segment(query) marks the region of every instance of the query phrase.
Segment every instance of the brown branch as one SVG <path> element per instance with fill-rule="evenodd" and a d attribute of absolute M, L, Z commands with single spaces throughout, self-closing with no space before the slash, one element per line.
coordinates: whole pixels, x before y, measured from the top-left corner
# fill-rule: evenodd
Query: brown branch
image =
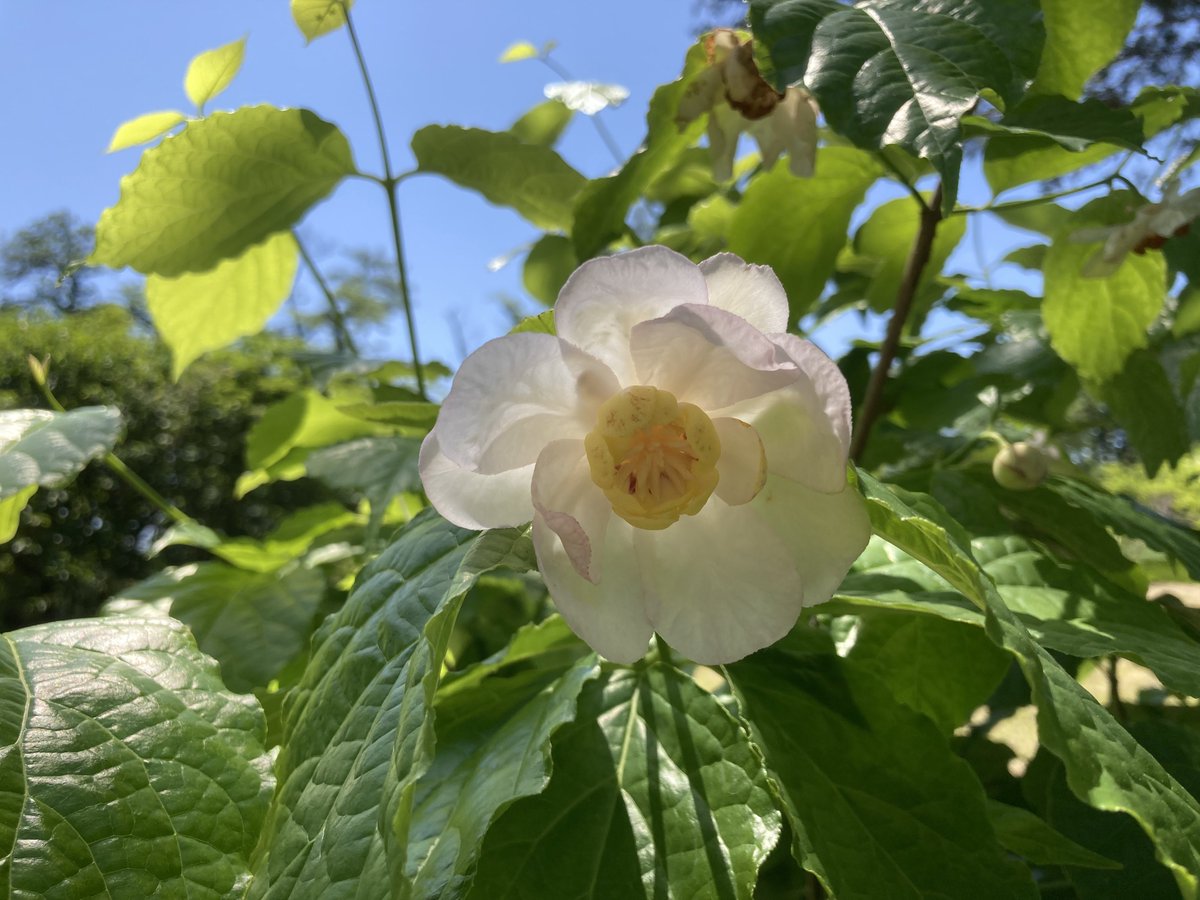
<path fill-rule="evenodd" d="M 943 190 L 940 182 L 929 203 L 920 210 L 920 225 L 909 255 L 879 357 L 873 370 L 859 414 L 851 445 L 850 456 L 856 462 L 860 461 L 872 429 L 882 413 L 883 393 L 891 365 L 895 358 L 901 337 L 915 297 L 921 276 L 930 258 L 937 226 L 942 217 L 941 211 Z"/>

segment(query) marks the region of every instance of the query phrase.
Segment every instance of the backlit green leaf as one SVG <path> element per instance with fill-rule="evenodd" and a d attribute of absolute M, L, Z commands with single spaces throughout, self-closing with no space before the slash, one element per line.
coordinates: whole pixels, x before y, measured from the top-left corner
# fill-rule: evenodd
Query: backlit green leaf
<path fill-rule="evenodd" d="M 163 111 L 147 113 L 125 122 L 119 126 L 114 133 L 106 152 L 110 153 L 148 142 L 187 120 L 182 113 L 175 111 Z"/>
<path fill-rule="evenodd" d="M 549 147 L 553 147 L 573 117 L 574 112 L 558 99 L 545 101 L 532 108 L 513 123 L 509 130 L 512 135 L 524 143 Z"/>
<path fill-rule="evenodd" d="M 1031 92 L 1045 94 L 1059 94 L 1073 99 L 1079 97 L 1088 79 L 1119 52 L 1141 6 L 1140 0 L 1102 0 L 1082 5 L 1074 0 L 1040 0 L 1045 19 L 1046 41 Z"/>
<path fill-rule="evenodd" d="M 6 543 L 15 536 L 20 522 L 20 514 L 37 490 L 37 485 L 31 485 L 0 501 L 0 544 Z"/>
<path fill-rule="evenodd" d="M 145 151 L 137 170 L 123 179 L 120 200 L 102 214 L 96 229 L 96 247 L 88 262 L 116 268 L 130 266 L 142 273 L 172 277 L 188 272 L 204 272 L 297 222 L 305 212 L 355 169 L 347 140 L 336 127 L 306 110 L 258 106 L 214 114 L 192 123 L 182 132 Z"/>
<path fill-rule="evenodd" d="M 294 21 L 306 39 L 306 43 L 337 29 L 345 23 L 347 10 L 353 6 L 354 0 L 290 0 L 290 9 Z"/>
<path fill-rule="evenodd" d="M 188 98 L 201 112 L 207 103 L 227 88 L 240 69 L 244 58 L 246 38 L 240 39 L 211 50 L 200 53 L 190 63 L 186 73 L 184 85 Z"/>
<path fill-rule="evenodd" d="M 298 249 L 290 232 L 283 231 L 248 249 L 238 257 L 224 260 L 208 271 L 185 274 L 171 278 L 151 274 L 147 277 L 145 287 L 147 306 L 160 335 L 171 350 L 173 375 L 177 379 L 192 361 L 209 351 L 226 346 L 241 337 L 259 333 L 290 294 L 298 265 Z"/>

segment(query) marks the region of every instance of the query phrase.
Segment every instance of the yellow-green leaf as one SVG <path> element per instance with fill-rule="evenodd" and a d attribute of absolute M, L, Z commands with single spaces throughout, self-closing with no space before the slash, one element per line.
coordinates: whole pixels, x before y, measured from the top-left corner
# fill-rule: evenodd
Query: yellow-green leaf
<path fill-rule="evenodd" d="M 518 42 L 509 46 L 499 58 L 499 62 L 504 63 L 515 62 L 539 57 L 539 53 L 535 46 L 528 42 Z"/>
<path fill-rule="evenodd" d="M 174 110 L 146 113 L 121 124 L 114 133 L 106 152 L 110 153 L 148 142 L 168 131 L 186 120 L 183 113 Z"/>
<path fill-rule="evenodd" d="M 38 488 L 37 485 L 30 485 L 0 502 L 0 545 L 6 543 L 15 536 L 19 523 L 21 512 Z"/>
<path fill-rule="evenodd" d="M 293 20 L 309 42 L 341 27 L 346 22 L 346 12 L 353 4 L 353 0 L 291 0 L 290 7 Z"/>
<path fill-rule="evenodd" d="M 207 102 L 222 92 L 230 83 L 240 69 L 244 58 L 246 38 L 244 37 L 220 47 L 200 53 L 190 63 L 186 73 L 184 84 L 186 94 L 192 103 L 201 111 Z"/>
<path fill-rule="evenodd" d="M 235 258 L 226 260 L 207 272 L 185 274 L 174 278 L 152 275 L 147 278 L 145 290 L 148 307 L 158 331 L 171 350 L 173 375 L 177 378 L 190 363 L 206 352 L 228 345 L 238 338 L 259 332 L 290 293 L 297 269 L 298 250 L 291 232 L 278 233 Z"/>

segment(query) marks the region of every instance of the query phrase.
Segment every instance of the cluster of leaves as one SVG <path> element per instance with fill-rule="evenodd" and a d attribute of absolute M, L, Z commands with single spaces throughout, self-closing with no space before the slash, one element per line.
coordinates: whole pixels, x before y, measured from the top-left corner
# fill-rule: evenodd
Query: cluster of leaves
<path fill-rule="evenodd" d="M 1120 109 L 1078 99 L 1089 76 L 1118 53 L 1138 5 L 1102 17 L 1071 0 L 986 2 L 754 0 L 750 11 L 761 70 L 779 88 L 801 82 L 817 97 L 826 125 L 812 180 L 744 158 L 730 184 L 714 182 L 697 122 L 677 127 L 678 102 L 706 63 L 703 44 L 689 51 L 682 76 L 650 99 L 645 144 L 613 174 L 588 180 L 553 149 L 573 111 L 559 99 L 538 106 L 506 132 L 433 125 L 414 134 L 415 174 L 435 174 L 517 212 L 543 232 L 523 263 L 529 294 L 548 303 L 581 260 L 653 240 L 699 260 L 722 249 L 773 267 L 788 290 L 794 329 L 855 310 L 889 315 L 885 340 L 857 345 L 840 361 L 860 410 L 856 478 L 876 535 L 831 602 L 809 611 L 785 640 L 715 673 L 658 648 L 631 668 L 600 661 L 550 610 L 525 530 L 462 531 L 422 506 L 415 457 L 438 412 L 424 391 L 437 366 L 314 357 L 317 384 L 274 403 L 248 432 L 239 496 L 301 477 L 327 485 L 347 502 L 300 509 L 263 539 L 232 538 L 187 519 L 162 541 L 205 549 L 213 559 L 168 570 L 113 597 L 104 620 L 25 629 L 5 636 L 6 827 L 14 848 L 6 874 L 14 891 L 192 892 L 257 897 L 793 897 L 804 880 L 833 896 L 1195 897 L 1200 886 L 1199 643 L 1195 609 L 1146 599 L 1148 551 L 1200 579 L 1200 535 L 1098 487 L 1081 467 L 1083 436 L 1118 425 L 1149 473 L 1179 461 L 1196 439 L 1194 236 L 1170 236 L 1162 253 L 1129 254 L 1100 277 L 1084 274 L 1099 247 L 1076 234 L 1126 223 L 1145 202 L 1123 167 L 1144 156 L 1144 142 L 1200 114 L 1194 89 L 1156 86 Z M 262 106 L 203 115 L 242 51 L 228 46 L 194 61 L 227 63 L 174 134 L 149 149 L 98 226 L 93 262 L 146 273 L 153 318 L 181 371 L 202 353 L 259 328 L 290 289 L 299 250 L 290 231 L 307 209 L 357 172 L 345 136 L 315 113 Z M 58 484 L 114 443 L 111 415 L 90 409 L 0 417 L 0 519 L 29 492 Z M 1029 272 L 1028 290 L 998 290 L 944 269 L 972 217 L 995 215 L 1038 236 L 1010 258 Z M 969 209 L 956 201 L 967 143 L 982 144 L 982 175 L 996 194 L 1100 165 L 1063 192 Z M 1035 439 L 1062 455 L 1051 478 L 1010 491 L 990 475 L 995 442 Z M 297 23 L 309 39 L 344 29 L 358 49 L 348 2 L 292 0 Z M 926 338 L 927 323 L 949 313 L 972 324 L 972 345 L 941 351 Z M 1010 749 L 999 736 L 1035 707 L 1037 752 Z M 1153 688 L 1123 696 L 1116 661 L 1142 665 Z M 1104 705 L 1082 683 L 1097 665 L 1112 675 Z M 901 199 L 863 207 L 878 182 L 892 182 Z M 1086 183 L 1095 198 L 1078 210 L 1056 202 Z M 394 208 L 398 183 L 388 164 L 378 182 Z M 553 331 L 549 312 L 519 327 Z"/>

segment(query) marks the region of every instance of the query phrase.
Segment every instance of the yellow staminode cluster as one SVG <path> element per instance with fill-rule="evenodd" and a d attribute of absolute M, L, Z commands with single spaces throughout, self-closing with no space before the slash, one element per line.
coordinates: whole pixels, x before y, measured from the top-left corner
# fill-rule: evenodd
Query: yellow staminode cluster
<path fill-rule="evenodd" d="M 633 526 L 654 531 L 667 528 L 683 515 L 694 515 L 702 509 L 718 483 L 716 465 L 722 449 L 711 419 L 696 405 L 678 402 L 671 393 L 648 386 L 634 386 L 615 394 L 598 409 L 597 427 L 584 438 L 592 481 L 604 491 L 617 515 Z"/>

